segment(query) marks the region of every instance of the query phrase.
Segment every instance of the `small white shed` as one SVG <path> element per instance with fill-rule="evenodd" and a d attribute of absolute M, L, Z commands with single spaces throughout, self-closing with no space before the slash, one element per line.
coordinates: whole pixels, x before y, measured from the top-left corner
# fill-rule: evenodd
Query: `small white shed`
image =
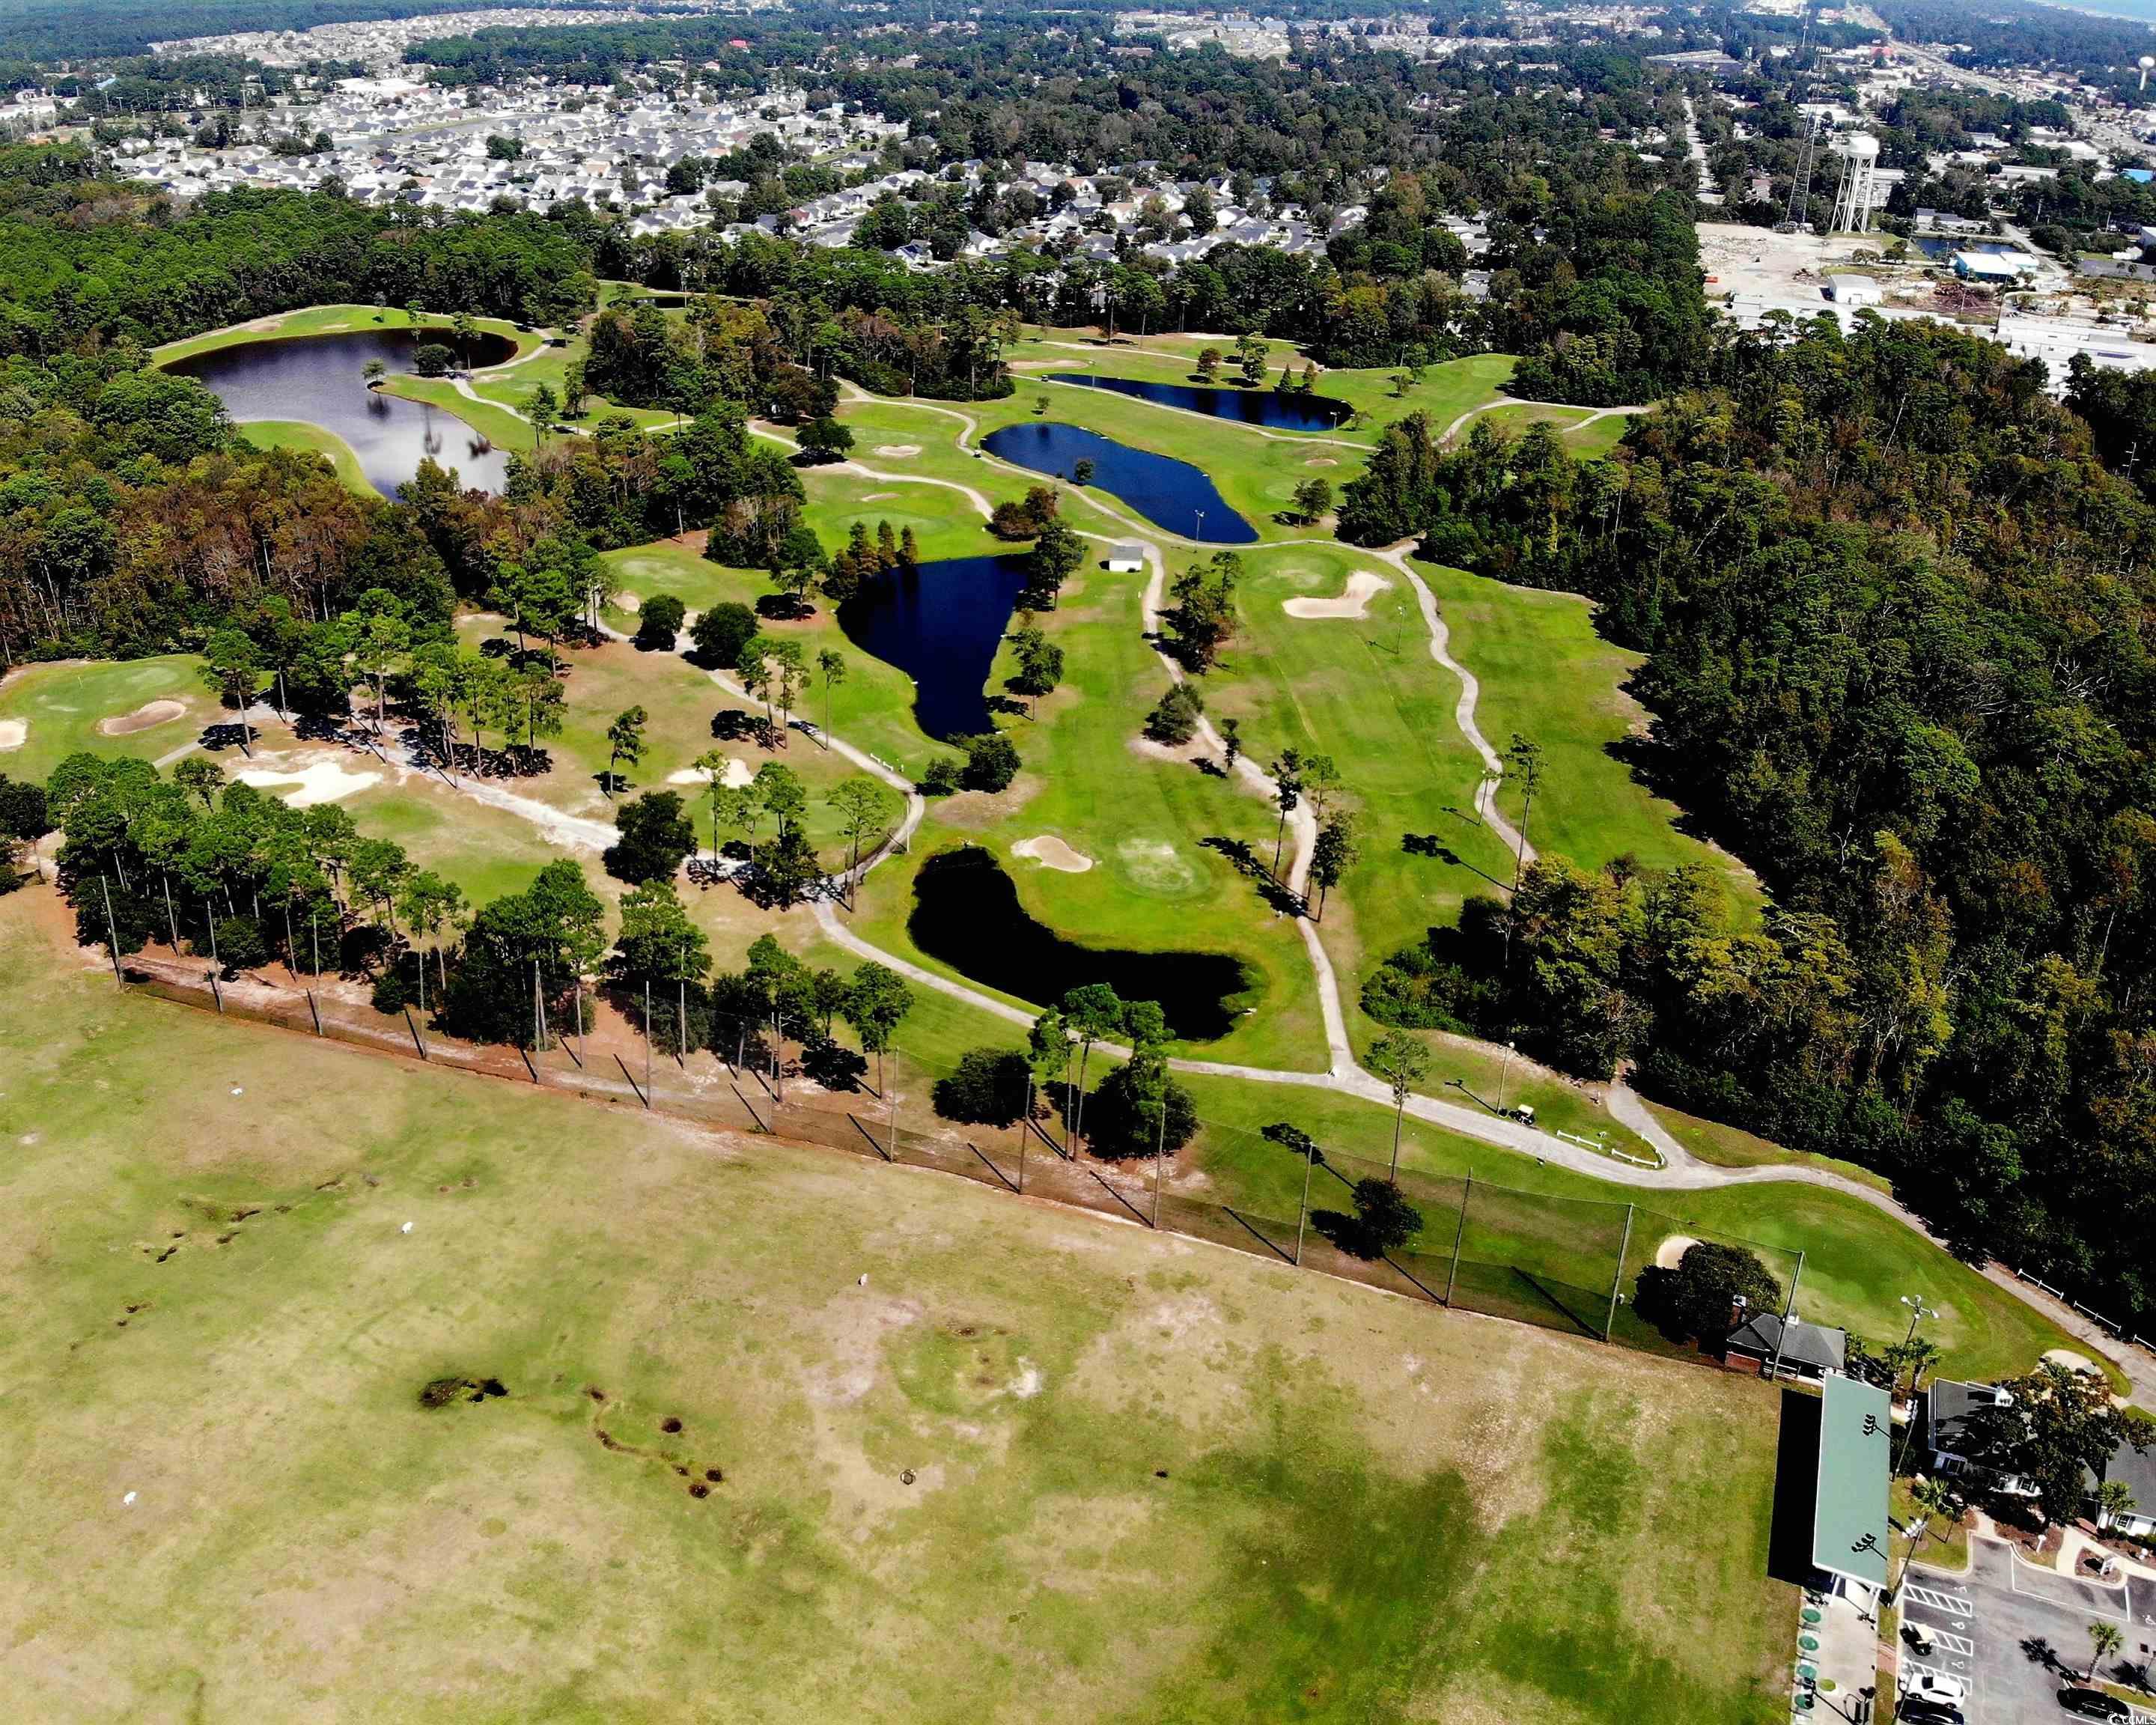
<path fill-rule="evenodd" d="M 1135 542 L 1120 542 L 1112 545 L 1106 560 L 1106 568 L 1111 572 L 1137 572 L 1144 567 L 1145 561 L 1142 547 Z"/>

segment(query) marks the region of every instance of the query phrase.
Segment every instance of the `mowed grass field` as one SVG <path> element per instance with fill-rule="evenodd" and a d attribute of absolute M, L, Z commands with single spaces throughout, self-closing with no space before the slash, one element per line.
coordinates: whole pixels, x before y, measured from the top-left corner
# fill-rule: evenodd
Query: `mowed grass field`
<path fill-rule="evenodd" d="M 40 893 L 0 901 L 8 1187 L 0 1426 L 20 1488 L 0 1504 L 0 1534 L 39 1560 L 8 1569 L 0 1682 L 25 1717 L 663 1720 L 714 1694 L 737 1720 L 1340 1720 L 1763 1722 L 1779 1717 L 1793 1594 L 1765 1577 L 1777 1399 L 1762 1385 L 1389 1298 L 1232 1254 L 829 1153 L 696 1135 L 636 1116 L 382 1060 L 116 993 L 51 943 Z M 498 1379 L 503 1395 L 424 1409 L 419 1389 L 439 1377 Z"/>
<path fill-rule="evenodd" d="M 172 655 L 124 661 L 58 661 L 19 666 L 0 679 L 0 720 L 23 726 L 21 742 L 0 751 L 0 773 L 21 780 L 43 781 L 60 761 L 78 752 L 154 759 L 192 742 L 204 726 L 226 717 L 198 675 L 199 659 L 192 655 Z M 99 728 L 105 721 L 121 719 L 158 701 L 177 702 L 182 710 L 168 720 L 123 734 L 110 736 Z"/>

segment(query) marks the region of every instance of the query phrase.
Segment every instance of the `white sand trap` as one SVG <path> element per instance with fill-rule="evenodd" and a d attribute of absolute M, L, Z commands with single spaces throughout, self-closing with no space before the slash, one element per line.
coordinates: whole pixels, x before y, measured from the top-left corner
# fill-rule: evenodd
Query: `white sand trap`
<path fill-rule="evenodd" d="M 2045 1363 L 2056 1364 L 2075 1373 L 2089 1375 L 2099 1375 L 2098 1368 L 2093 1361 L 2086 1355 L 2071 1349 L 2059 1348 L 2046 1351 L 2041 1358 Z"/>
<path fill-rule="evenodd" d="M 1075 850 L 1058 836 L 1042 834 L 1020 841 L 1011 847 L 1011 855 L 1033 860 L 1049 868 L 1064 872 L 1081 873 L 1088 870 L 1094 865 L 1091 859 Z"/>
<path fill-rule="evenodd" d="M 318 759 L 300 768 L 251 768 L 239 771 L 237 780 L 256 788 L 269 789 L 295 785 L 294 790 L 276 789 L 276 793 L 295 809 L 341 800 L 380 783 L 381 773 L 353 771 L 336 759 Z"/>
<path fill-rule="evenodd" d="M 1333 598 L 1300 597 L 1283 601 L 1283 610 L 1296 619 L 1358 619 L 1367 618 L 1370 598 L 1390 587 L 1390 582 L 1370 571 L 1357 571 L 1349 576 L 1343 594 Z"/>
<path fill-rule="evenodd" d="M 875 493 L 868 494 L 864 497 L 863 501 L 887 501 L 896 498 L 899 494 L 891 491 L 880 491 Z"/>
<path fill-rule="evenodd" d="M 28 726 L 26 721 L 18 719 L 0 720 L 0 751 L 9 751 L 21 748 L 27 742 Z"/>
<path fill-rule="evenodd" d="M 1318 455 L 1307 458 L 1304 464 L 1306 466 L 1315 468 L 1327 468 L 1337 466 L 1338 463 L 1336 458 Z"/>
<path fill-rule="evenodd" d="M 880 456 L 896 459 L 902 459 L 917 456 L 921 452 L 921 446 L 914 444 L 893 444 L 876 446 L 875 453 Z"/>
<path fill-rule="evenodd" d="M 721 781 L 728 787 L 741 788 L 751 783 L 755 775 L 746 762 L 730 757 Z M 671 785 L 705 785 L 708 783 L 707 775 L 700 768 L 690 768 L 679 770 L 669 775 L 666 783 Z"/>
<path fill-rule="evenodd" d="M 187 710 L 184 703 L 174 699 L 161 699 L 151 701 L 127 715 L 110 716 L 100 721 L 97 728 L 101 734 L 108 736 L 129 735 L 172 721 L 184 716 Z"/>
<path fill-rule="evenodd" d="M 632 593 L 623 593 L 617 595 L 613 603 L 617 608 L 632 614 L 640 612 L 641 600 L 639 596 Z"/>
<path fill-rule="evenodd" d="M 1686 1251 L 1698 1242 L 1694 1238 L 1673 1234 L 1664 1240 L 1657 1250 L 1655 1260 L 1655 1266 L 1666 1270 L 1676 1269 Z"/>

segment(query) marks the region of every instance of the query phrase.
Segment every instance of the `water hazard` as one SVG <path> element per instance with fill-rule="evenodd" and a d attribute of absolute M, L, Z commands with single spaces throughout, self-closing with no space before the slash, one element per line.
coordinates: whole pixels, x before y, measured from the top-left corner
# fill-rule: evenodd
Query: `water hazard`
<path fill-rule="evenodd" d="M 1086 429 L 1055 422 L 1030 421 L 1000 428 L 983 439 L 983 448 L 999 457 L 1035 471 L 1068 480 L 1081 459 L 1094 463 L 1091 486 L 1112 494 L 1162 528 L 1193 539 L 1217 544 L 1244 544 L 1255 542 L 1257 531 L 1229 506 L 1204 472 L 1186 462 L 1131 447 Z"/>
<path fill-rule="evenodd" d="M 1025 1000 L 1057 1002 L 1071 988 L 1105 982 L 1126 1000 L 1158 1000 L 1174 1036 L 1189 1042 L 1217 1040 L 1234 1027 L 1251 983 L 1240 961 L 1229 954 L 1200 952 L 1147 952 L 1086 947 L 1067 939 L 1026 913 L 1014 883 L 989 852 L 975 847 L 945 851 L 926 860 L 916 878 L 909 932 L 917 947 L 979 983 Z"/>
<path fill-rule="evenodd" d="M 983 732 L 993 724 L 985 686 L 1017 599 L 1026 583 L 1024 555 L 992 555 L 930 562 L 910 574 L 901 570 L 868 582 L 838 608 L 837 619 L 846 635 L 861 649 L 906 672 L 915 681 L 914 711 L 922 731 L 941 741 Z"/>
<path fill-rule="evenodd" d="M 370 485 L 390 498 L 429 456 L 457 472 L 464 486 L 500 492 L 506 482 L 506 457 L 454 414 L 367 388 L 362 370 L 370 360 L 380 360 L 389 373 L 410 373 L 419 341 L 409 329 L 355 331 L 253 341 L 176 361 L 167 369 L 197 378 L 223 400 L 234 421 L 285 420 L 308 422 L 336 434 L 352 447 Z M 482 334 L 471 343 L 474 365 L 497 364 L 514 353 L 513 345 L 498 335 Z M 421 331 L 418 336 L 447 343 L 446 332 Z"/>
<path fill-rule="evenodd" d="M 1049 374 L 1049 381 L 1099 388 L 1155 403 L 1265 429 L 1311 432 L 1332 430 L 1353 411 L 1347 403 L 1320 396 L 1264 388 L 1251 389 L 1172 383 L 1072 372 Z"/>

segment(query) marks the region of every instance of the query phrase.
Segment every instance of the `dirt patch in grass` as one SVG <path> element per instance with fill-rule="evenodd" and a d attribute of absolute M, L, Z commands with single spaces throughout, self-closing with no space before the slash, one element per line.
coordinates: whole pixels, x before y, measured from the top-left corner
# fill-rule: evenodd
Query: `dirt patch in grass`
<path fill-rule="evenodd" d="M 489 1399 L 506 1397 L 509 1394 L 501 1381 L 496 1377 L 474 1378 L 452 1375 L 434 1378 L 421 1387 L 417 1398 L 423 1409 L 437 1409 L 461 1404 L 480 1404 Z"/>
<path fill-rule="evenodd" d="M 26 721 L 18 719 L 0 720 L 0 751 L 9 751 L 21 748 L 28 740 L 28 726 Z"/>
<path fill-rule="evenodd" d="M 921 446 L 912 444 L 893 444 L 875 446 L 875 453 L 879 456 L 893 459 L 905 459 L 918 456 L 921 452 Z"/>

